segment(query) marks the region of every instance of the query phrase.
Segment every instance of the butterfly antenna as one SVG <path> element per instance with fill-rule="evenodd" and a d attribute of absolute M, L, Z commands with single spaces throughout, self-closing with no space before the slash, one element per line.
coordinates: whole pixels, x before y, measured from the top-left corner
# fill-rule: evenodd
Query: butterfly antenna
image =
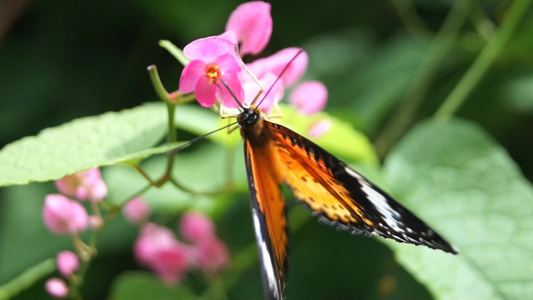
<path fill-rule="evenodd" d="M 241 111 L 244 110 L 244 107 L 242 103 L 238 99 L 234 93 L 226 82 L 226 81 L 220 78 L 218 80 L 221 82 L 231 95 L 233 98 L 237 103 Z"/>
<path fill-rule="evenodd" d="M 266 98 L 276 84 L 281 78 L 283 74 L 287 71 L 288 68 L 292 63 L 303 51 L 302 49 L 298 51 L 294 56 L 284 67 L 274 82 L 267 91 L 259 103 L 256 107 L 257 108 L 259 108 L 262 103 Z"/>
<path fill-rule="evenodd" d="M 207 133 L 194 138 L 186 142 L 178 147 L 171 150 L 167 153 L 167 157 L 168 155 L 169 157 L 174 155 L 181 150 L 204 138 L 210 135 L 220 131 L 229 127 L 237 124 L 237 122 L 233 122 L 235 123 L 232 123 Z"/>

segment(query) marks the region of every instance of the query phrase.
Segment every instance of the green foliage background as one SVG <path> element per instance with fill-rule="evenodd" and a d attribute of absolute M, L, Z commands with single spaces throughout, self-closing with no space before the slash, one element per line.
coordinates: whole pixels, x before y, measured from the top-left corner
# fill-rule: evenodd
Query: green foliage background
<path fill-rule="evenodd" d="M 291 45 L 305 48 L 311 59 L 306 78 L 322 80 L 331 94 L 326 112 L 338 119 L 331 137 L 318 142 L 372 178 L 450 239 L 462 254 L 456 257 L 421 248 L 353 236 L 314 222 L 303 209 L 293 209 L 288 299 L 524 299 L 533 294 L 531 272 L 533 265 L 533 194 L 530 183 L 533 178 L 533 117 L 533 15 L 529 6 L 515 32 L 455 116 L 445 124 L 429 120 L 476 59 L 504 18 L 512 1 L 469 1 L 441 43 L 435 44 L 436 35 L 452 7 L 452 1 L 348 1 L 330 2 L 296 1 L 272 1 L 274 32 L 264 56 Z M 197 38 L 222 33 L 228 15 L 240 2 L 143 1 L 37 2 L 6 0 L 0 6 L 6 17 L 0 21 L 0 146 L 78 118 L 131 108 L 130 113 L 108 114 L 67 124 L 66 131 L 72 133 L 71 125 L 79 127 L 72 148 L 61 147 L 61 133 L 46 131 L 37 138 L 24 139 L 18 148 L 3 147 L 0 168 L 0 185 L 23 184 L 31 181 L 44 181 L 94 165 L 121 164 L 104 168 L 103 175 L 110 188 L 109 201 L 120 201 L 146 184 L 126 163 L 168 150 L 167 146 L 146 150 L 160 142 L 165 133 L 166 117 L 163 105 L 136 107 L 146 102 L 158 102 L 146 72 L 147 65 L 156 64 L 167 90 L 176 90 L 182 66 L 157 44 L 160 39 L 168 39 L 180 47 Z M 260 274 L 254 256 L 252 228 L 240 144 L 236 145 L 234 156 L 235 190 L 214 197 L 192 195 L 168 186 L 150 191 L 147 196 L 159 222 L 175 227 L 179 214 L 189 207 L 204 210 L 214 216 L 220 237 L 227 242 L 236 261 L 226 276 L 235 280 L 228 293 L 230 299 L 256 299 L 262 297 Z M 51 181 L 0 189 L 0 287 L 32 266 L 43 268 L 58 251 L 72 247 L 68 238 L 48 234 L 40 220 L 44 196 L 55 191 Z M 188 299 L 205 287 L 196 278 L 188 278 L 179 289 L 164 287 L 148 273 L 140 271 L 132 257 L 131 246 L 138 230 L 119 217 L 104 232 L 99 243 L 99 254 L 91 268 L 82 291 L 86 299 L 131 299 L 132 295 L 145 299 Z M 212 141 L 200 143 L 178 155 L 175 174 L 193 188 L 210 190 L 224 184 L 224 177 L 205 174 L 222 174 L 227 167 L 225 149 L 237 141 L 214 137 Z M 179 139 L 184 141 L 218 126 L 217 118 L 191 106 L 175 112 Z M 353 146 L 346 141 L 366 142 L 352 127 L 368 136 L 385 162 L 382 169 L 377 163 L 372 149 L 345 149 Z M 42 279 L 15 299 L 45 299 Z M 142 163 L 144 168 L 155 177 L 162 172 L 163 157 L 155 156 Z M 35 169 L 25 170 L 8 165 L 10 154 L 22 156 Z M 407 116 L 407 126 L 396 135 L 383 134 L 395 127 L 397 116 Z M 46 156 L 64 156 L 68 167 L 46 166 Z M 414 99 L 419 101 L 413 114 L 408 108 Z M 428 56 L 434 57 L 433 65 L 426 62 Z M 117 127 L 101 127 L 104 121 Z M 58 141 L 46 138 L 46 134 L 57 137 Z M 306 123 L 293 125 L 304 130 Z M 342 146 L 336 146 L 335 140 L 343 140 Z"/>

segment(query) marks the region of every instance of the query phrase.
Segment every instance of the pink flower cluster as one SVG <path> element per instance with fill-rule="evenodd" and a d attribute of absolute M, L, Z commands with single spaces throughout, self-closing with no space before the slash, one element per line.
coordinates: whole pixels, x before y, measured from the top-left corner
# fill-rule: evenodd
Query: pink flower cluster
<path fill-rule="evenodd" d="M 75 174 L 67 176 L 55 182 L 56 187 L 63 194 L 50 194 L 45 197 L 45 202 L 43 210 L 43 219 L 46 226 L 50 231 L 56 234 L 68 234 L 73 235 L 86 230 L 91 225 L 97 224 L 101 223 L 100 216 L 89 216 L 84 206 L 79 201 L 89 200 L 94 202 L 102 200 L 107 194 L 107 188 L 101 177 L 100 169 L 95 168 Z M 58 254 L 56 261 L 57 269 L 62 276 L 69 278 L 78 270 L 80 263 L 78 257 L 74 252 L 68 251 L 63 251 Z M 66 283 L 63 279 L 55 277 L 48 280 L 45 284 L 45 288 L 50 295 L 58 298 L 62 298 L 68 295 L 68 287 Z M 77 200 L 70 199 L 66 196 L 75 197 Z"/>
<path fill-rule="evenodd" d="M 134 246 L 134 254 L 138 261 L 144 266 L 155 272 L 160 278 L 169 283 L 174 284 L 179 283 L 185 274 L 189 271 L 195 268 L 203 270 L 207 272 L 215 272 L 221 270 L 228 264 L 229 258 L 228 250 L 225 244 L 219 240 L 215 233 L 214 224 L 204 214 L 191 212 L 182 217 L 179 228 L 183 238 L 192 244 L 186 244 L 179 241 L 170 229 L 152 223 L 148 223 L 143 226 L 137 239 Z"/>
<path fill-rule="evenodd" d="M 101 177 L 100 169 L 95 168 L 75 174 L 67 176 L 55 182 L 55 185 L 62 194 L 51 194 L 46 196 L 43 212 L 44 223 L 51 232 L 58 234 L 74 234 L 86 230 L 90 224 L 97 224 L 99 220 L 99 216 L 89 216 L 85 208 L 78 202 L 87 200 L 94 201 L 101 201 L 107 194 L 107 188 Z M 66 196 L 75 197 L 78 201 L 70 199 Z"/>
<path fill-rule="evenodd" d="M 180 80 L 179 90 L 184 93 L 194 92 L 198 101 L 202 106 L 209 107 L 217 102 L 227 108 L 235 108 L 239 106 L 227 89 L 231 90 L 239 102 L 249 105 L 257 94 L 260 88 L 246 69 L 256 76 L 265 91 L 271 89 L 264 99 L 259 98 L 261 109 L 268 113 L 283 97 L 285 89 L 295 84 L 306 71 L 308 62 L 308 55 L 299 48 L 286 48 L 268 57 L 256 60 L 250 64 L 244 65 L 239 55 L 258 54 L 266 47 L 272 32 L 272 18 L 270 12 L 270 4 L 260 1 L 254 1 L 242 4 L 233 11 L 226 25 L 226 31 L 218 36 L 213 36 L 196 40 L 184 47 L 183 52 L 185 56 L 191 60 L 183 70 Z M 304 82 L 296 87 L 289 98 L 289 102 L 298 107 L 301 113 L 308 114 L 316 112 L 324 108 L 327 100 L 327 90 L 323 84 L 317 81 Z M 273 84 L 287 65 L 288 68 L 276 85 Z M 238 53 L 234 50 L 238 47 Z"/>

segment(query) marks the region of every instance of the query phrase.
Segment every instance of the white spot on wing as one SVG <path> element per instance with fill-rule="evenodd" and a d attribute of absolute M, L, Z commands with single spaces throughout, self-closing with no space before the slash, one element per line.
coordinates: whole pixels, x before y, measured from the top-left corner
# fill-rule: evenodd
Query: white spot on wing
<path fill-rule="evenodd" d="M 362 184 L 362 189 L 365 193 L 370 201 L 380 213 L 383 217 L 383 219 L 388 226 L 399 233 L 405 231 L 399 227 L 400 222 L 397 221 L 401 217 L 399 213 L 390 207 L 384 195 L 372 188 L 369 182 L 359 174 L 350 168 L 345 166 L 345 171 L 350 175 L 358 180 Z"/>
<path fill-rule="evenodd" d="M 268 283 L 269 290 L 274 292 L 274 297 L 279 298 L 279 294 L 275 272 L 273 268 L 273 261 L 268 250 L 268 247 L 265 240 L 262 235 L 261 229 L 261 225 L 255 209 L 252 209 L 253 220 L 256 238 L 258 242 L 259 251 L 262 258 L 261 260 L 263 265 L 264 274 L 266 274 L 266 278 Z"/>

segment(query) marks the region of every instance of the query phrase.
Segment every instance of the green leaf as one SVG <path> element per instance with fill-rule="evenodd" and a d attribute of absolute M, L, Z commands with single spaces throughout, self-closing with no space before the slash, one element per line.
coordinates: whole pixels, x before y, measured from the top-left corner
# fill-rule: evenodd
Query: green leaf
<path fill-rule="evenodd" d="M 531 271 L 533 252 L 533 190 L 504 149 L 495 143 L 481 128 L 465 121 L 453 120 L 446 123 L 426 122 L 413 129 L 391 154 L 386 163 L 385 170 L 393 190 L 399 199 L 446 237 L 461 253 L 457 256 L 424 248 L 387 242 L 396 252 L 398 261 L 414 274 L 431 292 L 437 299 L 533 299 L 533 277 Z"/>
<path fill-rule="evenodd" d="M 81 118 L 56 127 L 43 130 L 36 136 L 27 137 L 5 146 L 0 152 L 0 186 L 19 184 L 25 184 L 35 181 L 46 181 L 58 179 L 70 174 L 94 167 L 108 165 L 146 157 L 153 154 L 167 151 L 173 146 L 165 146 L 157 148 L 149 149 L 163 138 L 166 129 L 165 108 L 161 103 L 156 103 L 116 112 L 110 112 L 97 116 Z"/>
<path fill-rule="evenodd" d="M 177 127 L 198 135 L 202 135 L 211 132 L 228 124 L 228 120 L 235 122 L 235 119 L 221 119 L 220 115 L 206 108 L 195 105 L 176 105 L 175 122 Z M 228 146 L 232 146 L 238 143 L 241 139 L 238 130 L 234 130 L 231 134 L 227 134 L 227 130 L 223 130 L 214 134 L 207 136 L 208 139 L 220 144 Z"/>
<path fill-rule="evenodd" d="M 114 282 L 108 299 L 115 300 L 128 300 L 132 299 L 143 300 L 155 300 L 159 299 L 163 300 L 172 299 L 176 300 L 185 299 L 197 299 L 197 296 L 189 289 L 182 285 L 174 286 L 167 285 L 150 273 L 136 271 L 138 272 L 126 272 L 119 276 Z"/>

